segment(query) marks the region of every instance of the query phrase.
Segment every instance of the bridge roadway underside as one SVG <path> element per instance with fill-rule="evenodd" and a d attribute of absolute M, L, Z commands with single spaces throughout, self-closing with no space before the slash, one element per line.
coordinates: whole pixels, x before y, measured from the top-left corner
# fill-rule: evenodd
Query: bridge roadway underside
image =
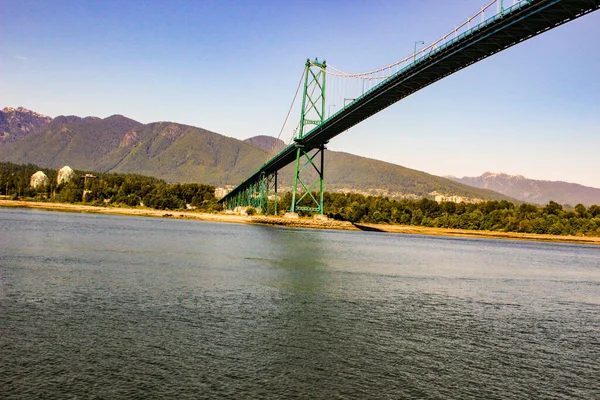
<path fill-rule="evenodd" d="M 316 148 L 355 125 L 404 98 L 470 65 L 517 44 L 596 10 L 600 9 L 600 0 L 532 0 L 531 2 L 470 32 L 450 44 L 421 57 L 411 67 L 397 73 L 354 101 L 341 111 L 335 114 L 306 134 L 302 140 L 290 145 L 266 163 L 250 177 L 218 201 L 225 201 L 260 180 L 262 176 L 268 176 L 295 161 L 297 144 L 303 146 L 306 150 Z"/>

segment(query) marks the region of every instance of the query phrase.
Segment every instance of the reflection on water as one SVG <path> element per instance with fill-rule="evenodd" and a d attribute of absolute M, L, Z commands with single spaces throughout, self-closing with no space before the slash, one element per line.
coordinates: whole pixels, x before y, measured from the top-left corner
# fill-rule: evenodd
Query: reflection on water
<path fill-rule="evenodd" d="M 0 392 L 4 398 L 235 398 L 594 398 L 599 396 L 600 344 L 600 248 L 590 246 L 400 235 L 369 232 L 344 232 L 206 223 L 191 221 L 0 209 Z"/>

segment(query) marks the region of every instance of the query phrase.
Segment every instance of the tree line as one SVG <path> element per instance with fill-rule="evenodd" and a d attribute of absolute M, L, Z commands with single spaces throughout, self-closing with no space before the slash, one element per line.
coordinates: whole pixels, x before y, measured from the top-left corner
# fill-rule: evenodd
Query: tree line
<path fill-rule="evenodd" d="M 564 235 L 600 236 L 600 205 L 586 207 L 580 203 L 574 207 L 564 206 L 552 201 L 543 207 L 526 203 L 516 204 L 505 200 L 470 203 L 437 202 L 426 198 L 418 200 L 396 200 L 381 196 L 367 196 L 359 194 L 325 192 L 324 197 L 324 213 L 330 218 L 358 223 L 379 223 L 476 230 Z M 22 165 L 0 162 L 0 192 L 13 199 L 21 198 L 48 201 L 134 207 L 141 206 L 163 210 L 180 210 L 192 208 L 205 212 L 218 212 L 223 208 L 216 200 L 213 186 L 201 184 L 169 184 L 160 179 L 133 174 L 93 173 L 94 178 L 85 178 L 86 171 L 75 171 L 75 177 L 67 183 L 56 184 L 57 171 L 38 167 L 32 164 Z M 41 169 L 49 178 L 48 184 L 35 188 L 29 186 L 31 175 Z M 278 199 L 277 208 L 280 214 L 290 209 L 292 197 L 289 192 Z M 274 213 L 274 201 L 269 204 L 269 213 Z"/>
<path fill-rule="evenodd" d="M 543 207 L 525 203 L 517 204 L 504 200 L 498 201 L 494 200 L 475 203 L 438 202 L 425 198 L 418 200 L 396 200 L 381 196 L 367 196 L 349 193 L 325 193 L 324 195 L 324 214 L 331 218 L 358 223 L 380 223 L 474 230 L 482 230 L 561 235 L 575 235 L 600 236 L 600 206 L 594 205 L 586 207 L 580 203 L 574 207 L 564 206 L 552 201 Z M 287 193 L 278 201 L 278 210 L 289 210 L 291 203 L 291 194 Z"/>
<path fill-rule="evenodd" d="M 76 170 L 73 178 L 68 182 L 57 184 L 57 171 L 45 168 L 40 168 L 32 164 L 20 165 L 3 162 L 0 166 L 0 193 L 4 192 L 5 196 L 14 199 L 31 199 L 39 201 L 47 201 L 71 203 L 82 203 L 99 206 L 127 206 L 131 207 L 140 206 L 163 210 L 177 210 L 192 208 L 207 212 L 221 211 L 222 207 L 217 203 L 214 194 L 215 186 L 200 184 L 169 184 L 162 180 L 156 178 L 134 174 L 92 173 Z M 45 173 L 48 178 L 48 184 L 34 188 L 30 186 L 30 176 L 40 170 Z"/>

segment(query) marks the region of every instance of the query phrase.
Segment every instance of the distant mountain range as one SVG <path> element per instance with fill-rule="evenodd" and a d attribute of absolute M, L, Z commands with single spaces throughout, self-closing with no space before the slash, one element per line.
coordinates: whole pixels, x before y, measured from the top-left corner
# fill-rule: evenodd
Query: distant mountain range
<path fill-rule="evenodd" d="M 17 108 L 7 107 L 0 111 L 0 145 L 17 141 L 29 134 L 43 130 L 53 120 L 50 117 L 31 111 L 21 107 Z"/>
<path fill-rule="evenodd" d="M 546 204 L 551 200 L 561 204 L 567 204 L 574 206 L 580 203 L 587 206 L 594 204 L 600 204 L 600 189 L 596 188 L 588 187 L 578 184 L 570 183 L 559 181 L 549 181 L 529 179 L 521 175 L 510 175 L 503 173 L 496 173 L 487 172 L 477 177 L 467 177 L 459 178 L 447 176 L 449 179 L 475 187 L 480 188 L 489 189 L 517 199 L 525 202 L 542 204 Z"/>
<path fill-rule="evenodd" d="M 258 136 L 242 141 L 199 128 L 171 122 L 141 123 L 118 114 L 102 119 L 95 117 L 60 116 L 53 119 L 25 108 L 7 108 L 0 111 L 0 161 L 35 164 L 49 168 L 59 168 L 67 164 L 74 169 L 105 172 L 134 173 L 158 177 L 169 182 L 194 182 L 211 184 L 217 186 L 236 185 L 256 170 L 276 152 L 286 145 L 279 140 L 266 136 Z M 513 200 L 507 196 L 488 190 L 471 187 L 454 181 L 396 165 L 340 152 L 327 151 L 326 156 L 326 191 L 352 191 L 367 194 L 377 194 L 400 198 L 417 198 L 425 196 L 459 196 L 464 199 Z M 291 186 L 293 173 L 289 165 L 280 173 L 280 185 Z"/>

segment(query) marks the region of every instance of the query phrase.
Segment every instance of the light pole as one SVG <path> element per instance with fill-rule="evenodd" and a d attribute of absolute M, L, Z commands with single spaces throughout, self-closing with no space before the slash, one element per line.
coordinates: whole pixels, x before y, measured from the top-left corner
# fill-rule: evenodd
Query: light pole
<path fill-rule="evenodd" d="M 414 47 L 413 58 L 413 63 L 417 62 L 416 61 L 416 52 L 417 44 L 423 44 L 423 45 L 425 44 L 424 41 L 415 41 Z"/>
<path fill-rule="evenodd" d="M 328 107 L 328 116 L 329 118 L 331 114 L 330 110 L 333 105 L 333 107 L 337 106 L 334 104 L 330 104 Z"/>
<path fill-rule="evenodd" d="M 97 177 L 91 174 L 85 174 L 84 177 L 84 185 L 82 197 L 82 202 L 85 202 L 86 190 L 87 183 L 87 179 L 97 179 Z"/>

